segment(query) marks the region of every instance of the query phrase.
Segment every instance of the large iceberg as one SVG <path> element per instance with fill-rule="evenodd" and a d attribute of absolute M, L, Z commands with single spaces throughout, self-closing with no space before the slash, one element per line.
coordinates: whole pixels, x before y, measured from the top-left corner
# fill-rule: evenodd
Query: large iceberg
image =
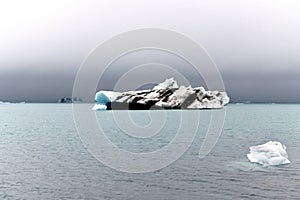
<path fill-rule="evenodd" d="M 159 84 L 152 89 L 148 90 L 131 91 L 123 92 L 106 91 L 102 90 L 96 93 L 95 98 L 96 104 L 93 108 L 93 110 L 128 109 L 194 109 L 217 109 L 222 107 L 229 103 L 229 98 L 225 92 L 213 91 L 207 91 L 202 87 L 197 87 L 193 88 L 190 86 L 187 87 L 183 86 L 179 87 L 177 83 L 174 78 L 170 78 Z"/>
<path fill-rule="evenodd" d="M 291 162 L 288 160 L 288 156 L 287 154 L 285 145 L 279 142 L 275 141 L 270 141 L 266 143 L 261 145 L 255 146 L 250 147 L 250 153 L 246 155 L 250 162 L 252 162 L 260 164 L 266 166 L 273 165 L 277 165 L 288 164 Z"/>

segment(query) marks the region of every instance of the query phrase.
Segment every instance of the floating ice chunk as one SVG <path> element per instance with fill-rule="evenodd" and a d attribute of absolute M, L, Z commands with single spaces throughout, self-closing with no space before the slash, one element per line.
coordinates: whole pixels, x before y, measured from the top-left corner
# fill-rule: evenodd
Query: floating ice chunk
<path fill-rule="evenodd" d="M 99 91 L 101 92 L 97 92 L 95 96 L 95 102 L 96 100 L 98 104 L 101 104 L 106 105 L 111 102 L 110 98 L 107 96 L 107 92 L 105 91 Z"/>
<path fill-rule="evenodd" d="M 118 99 L 118 97 L 123 94 L 121 92 L 107 91 L 102 90 L 102 91 L 97 92 L 95 96 L 95 101 L 100 104 L 105 104 L 115 101 L 117 97 Z"/>
<path fill-rule="evenodd" d="M 92 109 L 93 110 L 106 110 L 107 108 L 107 106 L 105 105 L 99 104 L 95 104 Z"/>
<path fill-rule="evenodd" d="M 109 103 L 111 103 L 111 99 L 108 97 L 112 96 L 109 94 L 112 92 L 108 91 L 101 91 L 97 92 L 95 96 L 95 101 L 98 103 L 93 106 L 92 110 L 106 110 Z"/>
<path fill-rule="evenodd" d="M 100 91 L 96 93 L 95 97 L 95 101 L 97 102 L 92 109 L 93 110 L 106 110 L 108 106 L 111 102 L 115 101 L 117 97 L 118 97 L 122 94 L 120 92 L 106 91 Z"/>
<path fill-rule="evenodd" d="M 286 147 L 282 143 L 275 141 L 270 141 L 266 143 L 261 145 L 255 146 L 250 147 L 250 152 L 251 153 L 247 154 L 247 158 L 251 161 L 250 162 L 258 163 L 265 166 L 274 165 L 278 165 L 287 164 L 291 162 L 288 160 L 288 156 L 286 151 Z"/>
<path fill-rule="evenodd" d="M 206 91 L 203 87 L 199 87 L 193 88 L 190 86 L 187 87 L 183 86 L 178 87 L 177 82 L 172 78 L 168 78 L 164 82 L 159 84 L 150 90 L 128 91 L 124 92 L 106 91 L 101 91 L 97 92 L 95 96 L 95 100 L 97 104 L 106 106 L 107 109 L 112 109 L 111 106 L 114 105 L 124 105 L 124 109 L 125 108 L 130 109 L 149 109 L 153 107 L 157 108 L 178 109 L 219 109 L 228 104 L 230 99 L 225 92 L 213 91 Z M 101 107 L 103 110 L 105 107 Z M 130 105 L 130 107 L 125 105 Z"/>
<path fill-rule="evenodd" d="M 166 88 L 170 89 L 174 88 L 178 88 L 178 84 L 177 84 L 176 80 L 174 80 L 173 76 L 172 78 L 166 79 L 164 82 L 160 83 L 153 88 L 153 90 L 164 89 L 168 89 Z"/>

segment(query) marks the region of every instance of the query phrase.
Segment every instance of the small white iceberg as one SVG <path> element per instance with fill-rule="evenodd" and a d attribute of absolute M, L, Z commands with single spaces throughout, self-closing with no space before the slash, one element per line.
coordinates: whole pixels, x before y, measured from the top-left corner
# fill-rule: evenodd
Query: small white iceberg
<path fill-rule="evenodd" d="M 258 163 L 262 165 L 267 166 L 273 165 L 271 166 L 278 165 L 288 164 L 291 162 L 288 160 L 288 156 L 287 154 L 285 145 L 279 142 L 275 141 L 270 141 L 266 143 L 261 145 L 255 146 L 250 147 L 250 152 L 251 153 L 247 154 L 247 158 L 251 161 L 249 162 Z"/>

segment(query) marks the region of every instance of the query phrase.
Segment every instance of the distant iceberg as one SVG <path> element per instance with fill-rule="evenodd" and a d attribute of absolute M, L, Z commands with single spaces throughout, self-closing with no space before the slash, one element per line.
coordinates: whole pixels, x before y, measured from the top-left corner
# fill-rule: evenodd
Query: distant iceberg
<path fill-rule="evenodd" d="M 246 155 L 250 162 L 257 163 L 258 163 L 265 166 L 273 165 L 277 165 L 288 164 L 291 162 L 288 160 L 288 156 L 287 154 L 285 145 L 279 142 L 275 141 L 270 141 L 266 143 L 261 145 L 255 146 L 250 147 L 250 153 Z"/>
<path fill-rule="evenodd" d="M 64 98 L 60 98 L 58 101 L 58 103 L 72 103 L 77 102 L 81 102 L 83 101 L 79 98 L 75 97 L 71 98 L 73 97 L 62 97 Z"/>
<path fill-rule="evenodd" d="M 11 104 L 11 102 L 6 102 L 0 101 L 0 104 Z"/>
<path fill-rule="evenodd" d="M 92 108 L 93 110 L 128 109 L 196 109 L 217 109 L 222 107 L 229 103 L 229 98 L 225 92 L 213 91 L 207 91 L 202 87 L 197 87 L 193 88 L 190 86 L 187 87 L 183 86 L 179 87 L 177 83 L 174 78 L 170 78 L 159 84 L 152 89 L 148 90 L 132 91 L 125 92 L 103 91 L 103 90 L 96 93 L 95 97 L 96 105 Z"/>

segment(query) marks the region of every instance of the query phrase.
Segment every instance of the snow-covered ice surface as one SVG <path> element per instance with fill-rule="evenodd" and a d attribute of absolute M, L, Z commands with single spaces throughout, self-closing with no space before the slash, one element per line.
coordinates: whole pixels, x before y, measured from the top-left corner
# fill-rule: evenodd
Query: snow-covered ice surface
<path fill-rule="evenodd" d="M 154 106 L 159 108 L 180 109 L 217 109 L 222 107 L 229 103 L 229 98 L 225 92 L 213 91 L 207 91 L 202 87 L 197 87 L 193 88 L 190 86 L 180 86 L 180 88 L 174 78 L 170 78 L 159 84 L 150 90 L 131 91 L 125 92 L 105 91 L 101 91 L 97 92 L 95 96 L 95 100 L 98 105 L 105 105 L 109 109 L 111 103 L 126 104 L 130 104 L 133 109 L 137 108 L 140 109 L 148 109 Z M 97 105 L 93 107 L 93 110 L 103 110 L 104 106 L 97 106 Z"/>
<path fill-rule="evenodd" d="M 170 88 L 168 89 L 174 88 L 178 88 L 178 85 L 175 79 L 172 77 L 173 78 L 166 79 L 164 82 L 160 83 L 153 88 L 153 90 L 164 89 Z"/>
<path fill-rule="evenodd" d="M 261 145 L 255 146 L 250 147 L 250 152 L 251 153 L 247 154 L 247 158 L 251 161 L 249 162 L 258 163 L 265 166 L 276 165 L 288 164 L 291 162 L 288 160 L 288 156 L 287 154 L 285 145 L 279 142 L 275 141 L 270 141 L 266 143 Z"/>

